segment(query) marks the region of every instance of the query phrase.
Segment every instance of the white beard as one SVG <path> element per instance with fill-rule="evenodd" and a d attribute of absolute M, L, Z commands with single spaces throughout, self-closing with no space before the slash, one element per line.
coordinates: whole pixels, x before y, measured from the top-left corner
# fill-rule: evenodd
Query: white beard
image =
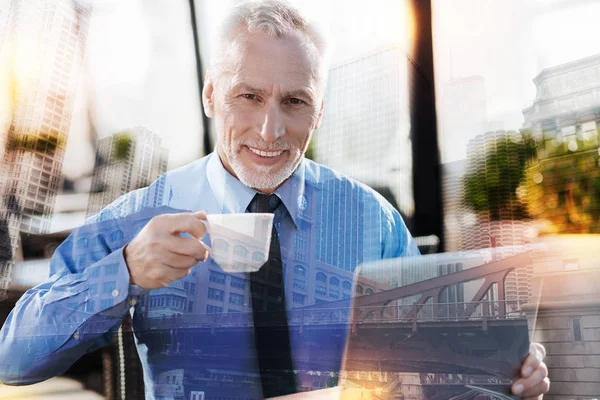
<path fill-rule="evenodd" d="M 272 151 L 281 150 L 287 150 L 289 153 L 289 161 L 282 167 L 278 169 L 274 167 L 268 166 L 255 165 L 253 171 L 247 169 L 239 157 L 237 157 L 235 151 L 243 146 L 239 143 L 232 143 L 227 150 L 230 165 L 237 178 L 245 185 L 252 188 L 263 190 L 275 189 L 279 186 L 293 174 L 299 163 L 302 155 L 300 150 L 296 148 L 268 148 Z M 260 148 L 265 148 L 265 146 L 260 146 Z"/>

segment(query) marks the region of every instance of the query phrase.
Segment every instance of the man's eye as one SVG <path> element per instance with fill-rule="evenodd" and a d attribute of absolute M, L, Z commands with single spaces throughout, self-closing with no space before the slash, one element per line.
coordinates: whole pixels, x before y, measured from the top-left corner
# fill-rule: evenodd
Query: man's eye
<path fill-rule="evenodd" d="M 289 100 L 290 104 L 294 104 L 296 105 L 303 104 L 304 102 L 304 101 L 297 98 L 290 98 Z"/>
<path fill-rule="evenodd" d="M 246 99 L 250 100 L 254 100 L 256 97 L 256 95 L 254 94 L 243 94 L 242 96 Z"/>

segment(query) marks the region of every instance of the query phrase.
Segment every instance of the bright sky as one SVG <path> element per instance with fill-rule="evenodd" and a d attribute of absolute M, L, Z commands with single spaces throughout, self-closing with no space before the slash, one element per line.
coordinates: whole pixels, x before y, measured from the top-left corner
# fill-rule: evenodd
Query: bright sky
<path fill-rule="evenodd" d="M 92 168 L 94 157 L 87 143 L 87 115 L 86 92 L 93 108 L 99 137 L 105 137 L 125 128 L 142 125 L 159 134 L 170 152 L 170 168 L 177 167 L 201 156 L 201 125 L 193 48 L 187 0 L 165 2 L 136 0 L 103 0 L 95 4 L 87 45 L 87 68 L 81 80 L 88 86 L 82 86 L 75 110 L 65 163 L 65 174 L 74 176 Z M 530 105 L 534 95 L 533 77 L 545 68 L 600 52 L 600 43 L 597 39 L 597 17 L 600 13 L 600 3 L 586 0 L 539 0 L 524 2 L 520 0 L 434 0 L 434 36 L 436 56 L 436 80 L 439 98 L 450 79 L 479 75 L 485 79 L 487 121 L 501 121 L 506 129 L 519 129 L 523 123 L 521 110 Z M 404 35 L 404 17 L 403 2 L 396 0 L 372 0 L 368 2 L 351 2 L 340 0 L 291 0 L 312 19 L 318 20 L 329 29 L 333 50 L 333 64 L 364 54 L 388 44 L 402 42 Z M 201 51 L 207 64 L 217 24 L 237 0 L 197 0 Z M 440 126 L 442 158 L 444 162 L 465 158 L 467 141 L 474 135 L 449 137 Z"/>
<path fill-rule="evenodd" d="M 600 3 L 586 0 L 540 0 L 524 2 L 520 0 L 434 0 L 434 49 L 435 53 L 437 97 L 441 98 L 449 80 L 477 75 L 484 77 L 488 121 L 501 121 L 505 129 L 517 130 L 522 127 L 523 119 L 522 110 L 532 104 L 535 94 L 535 87 L 532 80 L 542 69 L 600 53 L 600 42 L 597 31 L 597 16 L 600 12 Z M 473 135 L 449 136 L 442 125 L 439 130 L 443 163 L 466 158 L 466 145 Z"/>

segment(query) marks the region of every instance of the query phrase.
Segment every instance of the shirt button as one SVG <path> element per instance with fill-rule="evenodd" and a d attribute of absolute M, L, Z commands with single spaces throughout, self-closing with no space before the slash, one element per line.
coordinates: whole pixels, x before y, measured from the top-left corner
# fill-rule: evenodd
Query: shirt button
<path fill-rule="evenodd" d="M 73 334 L 73 338 L 76 340 L 79 340 L 80 338 L 79 334 L 76 332 Z"/>
<path fill-rule="evenodd" d="M 113 297 L 117 297 L 119 295 L 119 291 L 116 289 L 114 289 L 111 294 L 112 294 Z"/>
<path fill-rule="evenodd" d="M 130 306 L 135 306 L 137 302 L 136 299 L 131 299 L 129 302 Z"/>

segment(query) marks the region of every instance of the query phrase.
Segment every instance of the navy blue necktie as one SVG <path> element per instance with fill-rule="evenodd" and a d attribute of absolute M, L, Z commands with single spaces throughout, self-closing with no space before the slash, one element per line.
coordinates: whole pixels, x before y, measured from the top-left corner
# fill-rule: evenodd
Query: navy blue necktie
<path fill-rule="evenodd" d="M 256 353 L 260 373 L 263 396 L 267 398 L 296 393 L 296 383 L 293 368 L 285 302 L 285 292 L 280 243 L 276 223 L 278 219 L 276 213 L 272 234 L 268 260 L 259 271 L 250 274 L 252 304 Z M 268 195 L 257 193 L 248 207 L 248 212 L 273 213 L 280 207 L 286 207 L 275 194 Z"/>

